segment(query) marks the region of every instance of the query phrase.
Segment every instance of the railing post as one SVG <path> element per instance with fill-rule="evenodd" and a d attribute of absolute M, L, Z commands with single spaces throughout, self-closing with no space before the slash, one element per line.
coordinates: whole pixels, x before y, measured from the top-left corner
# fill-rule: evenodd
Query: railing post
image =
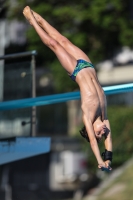
<path fill-rule="evenodd" d="M 3 55 L 4 54 L 5 44 L 5 22 L 6 21 L 2 20 L 0 22 L 0 28 L 1 26 L 0 31 L 0 55 Z M 0 60 L 0 101 L 3 101 L 3 94 L 4 90 L 3 92 L 4 84 L 4 60 Z"/>
<path fill-rule="evenodd" d="M 35 74 L 36 67 L 35 56 L 36 55 L 32 54 L 31 61 L 31 67 L 32 81 L 32 98 L 36 97 L 36 74 L 35 76 L 36 72 Z M 32 137 L 36 136 L 36 107 L 34 106 L 32 107 L 31 122 L 31 136 L 34 136 Z"/>

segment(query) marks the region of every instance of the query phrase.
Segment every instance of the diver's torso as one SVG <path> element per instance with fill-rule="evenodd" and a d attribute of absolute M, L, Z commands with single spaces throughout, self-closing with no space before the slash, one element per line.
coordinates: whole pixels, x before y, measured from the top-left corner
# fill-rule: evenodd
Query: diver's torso
<path fill-rule="evenodd" d="M 78 84 L 80 88 L 81 98 L 81 106 L 84 113 L 86 113 L 93 123 L 95 121 L 97 117 L 101 116 L 103 119 L 102 114 L 106 111 L 102 110 L 105 109 L 106 105 L 106 100 L 103 89 L 102 88 L 99 83 L 95 70 L 96 69 L 90 68 L 85 68 L 82 70 L 77 74 L 76 81 Z"/>

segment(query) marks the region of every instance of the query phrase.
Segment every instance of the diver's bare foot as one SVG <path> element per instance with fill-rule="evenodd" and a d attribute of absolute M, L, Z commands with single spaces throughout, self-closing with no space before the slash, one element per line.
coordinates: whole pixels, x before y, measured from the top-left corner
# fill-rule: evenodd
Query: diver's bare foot
<path fill-rule="evenodd" d="M 31 10 L 29 6 L 26 6 L 23 11 L 23 13 L 25 17 L 29 22 L 32 26 L 32 20 L 33 16 L 31 12 Z"/>
<path fill-rule="evenodd" d="M 43 19 L 39 14 L 32 10 L 31 11 L 38 24 L 42 27 L 42 23 Z"/>

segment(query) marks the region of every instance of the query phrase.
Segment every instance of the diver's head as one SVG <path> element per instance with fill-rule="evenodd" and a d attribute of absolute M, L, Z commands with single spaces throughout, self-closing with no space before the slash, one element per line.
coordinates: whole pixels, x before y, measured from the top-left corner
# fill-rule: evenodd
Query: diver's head
<path fill-rule="evenodd" d="M 101 140 L 104 135 L 105 137 L 105 134 L 107 130 L 107 128 L 104 122 L 103 122 L 99 119 L 97 119 L 93 124 L 94 131 L 95 135 L 98 140 Z"/>

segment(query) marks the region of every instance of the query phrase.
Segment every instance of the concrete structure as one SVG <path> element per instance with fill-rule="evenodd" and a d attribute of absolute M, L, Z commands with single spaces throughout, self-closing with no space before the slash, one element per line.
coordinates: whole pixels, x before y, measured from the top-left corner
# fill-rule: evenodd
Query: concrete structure
<path fill-rule="evenodd" d="M 98 76 L 99 80 L 102 85 L 110 85 L 121 84 L 126 83 L 133 82 L 133 65 L 127 65 L 123 66 L 113 67 L 112 69 L 108 70 L 101 70 L 98 72 Z"/>
<path fill-rule="evenodd" d="M 102 86 L 107 86 L 116 85 L 120 84 L 133 83 L 133 63 L 132 65 L 128 65 L 120 66 L 113 67 L 107 70 L 108 69 L 101 70 L 97 73 L 99 81 Z M 129 105 L 127 106 L 133 105 L 133 92 L 126 92 L 128 93 L 119 94 L 107 97 L 108 104 L 124 104 Z"/>

